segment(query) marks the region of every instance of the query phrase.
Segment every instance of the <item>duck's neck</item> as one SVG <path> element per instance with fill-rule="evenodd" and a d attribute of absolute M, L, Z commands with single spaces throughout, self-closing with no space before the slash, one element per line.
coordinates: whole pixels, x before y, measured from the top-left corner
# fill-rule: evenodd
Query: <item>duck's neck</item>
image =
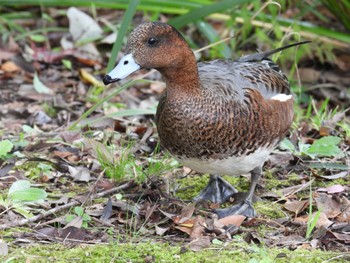
<path fill-rule="evenodd" d="M 170 67 L 158 69 L 162 75 L 165 81 L 167 89 L 167 98 L 175 98 L 179 96 L 192 96 L 200 92 L 200 83 L 199 79 L 197 63 L 194 54 L 192 52 L 178 63 L 175 63 Z"/>

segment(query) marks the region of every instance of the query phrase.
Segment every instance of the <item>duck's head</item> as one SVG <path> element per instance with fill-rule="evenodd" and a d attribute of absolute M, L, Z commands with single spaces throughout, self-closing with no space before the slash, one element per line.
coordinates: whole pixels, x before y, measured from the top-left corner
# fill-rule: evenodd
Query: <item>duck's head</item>
<path fill-rule="evenodd" d="M 169 69 L 174 70 L 183 66 L 183 61 L 190 58 L 187 56 L 193 56 L 193 53 L 180 33 L 172 26 L 164 23 L 156 22 L 147 22 L 140 25 L 132 31 L 127 41 L 126 54 L 119 62 L 115 68 L 104 77 L 103 81 L 105 85 L 115 82 L 126 77 L 141 68 L 153 68 L 158 70 L 162 73 Z"/>

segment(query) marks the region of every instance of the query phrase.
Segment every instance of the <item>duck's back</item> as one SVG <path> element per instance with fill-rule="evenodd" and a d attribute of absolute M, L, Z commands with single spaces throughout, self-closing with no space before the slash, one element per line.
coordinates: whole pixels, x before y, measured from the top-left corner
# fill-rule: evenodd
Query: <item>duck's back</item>
<path fill-rule="evenodd" d="M 260 62 L 244 62 L 229 60 L 215 60 L 208 62 L 202 62 L 198 63 L 198 69 L 202 87 L 206 90 L 211 90 L 218 96 L 222 95 L 228 99 L 239 100 L 243 100 L 247 89 L 252 89 L 257 91 L 266 99 L 270 99 L 277 95 L 282 94 L 289 95 L 290 93 L 289 83 L 286 77 L 276 64 L 269 60 L 264 60 Z"/>
<path fill-rule="evenodd" d="M 207 160 L 222 160 L 231 157 L 247 156 L 262 150 L 266 159 L 268 152 L 285 136 L 292 122 L 293 116 L 293 100 L 290 94 L 288 81 L 278 68 L 263 62 L 243 62 L 228 60 L 217 60 L 209 62 L 198 63 L 198 69 L 201 86 L 201 95 L 183 97 L 176 100 L 167 100 L 166 91 L 160 100 L 157 112 L 157 124 L 162 146 L 182 160 L 190 159 Z"/>

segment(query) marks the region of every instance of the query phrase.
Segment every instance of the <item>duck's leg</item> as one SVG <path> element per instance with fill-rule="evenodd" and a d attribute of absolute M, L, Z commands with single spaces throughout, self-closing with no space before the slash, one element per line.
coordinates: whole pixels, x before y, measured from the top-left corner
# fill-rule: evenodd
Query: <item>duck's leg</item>
<path fill-rule="evenodd" d="M 201 200 L 206 200 L 210 201 L 214 203 L 218 203 L 220 204 L 224 202 L 230 197 L 238 191 L 229 183 L 218 175 L 210 175 L 210 179 L 206 187 L 202 190 L 200 194 L 193 199 L 196 203 L 197 202 Z"/>
<path fill-rule="evenodd" d="M 251 182 L 249 191 L 247 196 L 245 200 L 237 204 L 227 208 L 223 209 L 216 209 L 215 211 L 219 218 L 222 218 L 230 215 L 237 214 L 243 215 L 249 217 L 254 217 L 256 214 L 254 209 L 252 205 L 252 201 L 255 189 L 258 181 L 262 173 L 262 168 L 260 167 L 256 167 L 255 169 L 251 171 Z"/>

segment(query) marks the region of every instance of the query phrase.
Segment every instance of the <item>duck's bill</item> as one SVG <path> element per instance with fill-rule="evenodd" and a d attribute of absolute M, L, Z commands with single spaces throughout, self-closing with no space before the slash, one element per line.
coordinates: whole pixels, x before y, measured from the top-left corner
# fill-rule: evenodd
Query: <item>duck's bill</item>
<path fill-rule="evenodd" d="M 140 69 L 140 65 L 137 64 L 133 58 L 132 54 L 128 54 L 123 57 L 119 62 L 116 67 L 103 78 L 103 82 L 106 86 L 107 85 L 111 83 L 116 82 L 126 77 L 132 73 Z"/>

